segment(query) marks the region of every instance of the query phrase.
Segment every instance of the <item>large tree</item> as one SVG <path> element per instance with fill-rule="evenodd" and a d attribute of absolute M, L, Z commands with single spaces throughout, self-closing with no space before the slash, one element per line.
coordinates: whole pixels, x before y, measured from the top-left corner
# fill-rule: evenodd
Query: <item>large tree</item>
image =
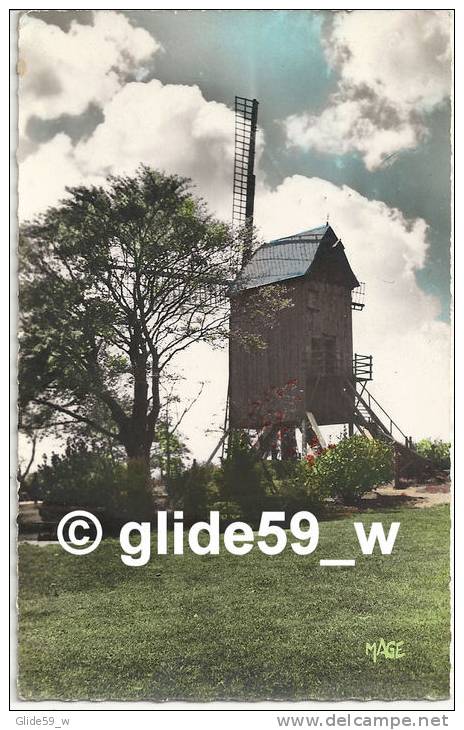
<path fill-rule="evenodd" d="M 143 460 L 147 466 L 161 406 L 160 385 L 174 358 L 194 342 L 205 341 L 213 344 L 223 339 L 227 331 L 226 291 L 232 277 L 238 253 L 228 227 L 211 217 L 202 202 L 194 197 L 188 180 L 141 167 L 134 176 L 110 177 L 105 187 L 76 187 L 68 190 L 69 198 L 22 228 L 20 244 L 20 407 L 29 426 L 49 416 L 61 424 L 79 422 L 123 445 L 129 460 Z"/>

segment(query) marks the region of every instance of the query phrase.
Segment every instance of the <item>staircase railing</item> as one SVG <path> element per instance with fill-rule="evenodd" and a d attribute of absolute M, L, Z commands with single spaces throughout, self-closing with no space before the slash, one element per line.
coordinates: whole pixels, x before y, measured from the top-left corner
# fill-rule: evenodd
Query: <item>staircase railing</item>
<path fill-rule="evenodd" d="M 370 421 L 374 423 L 385 435 L 395 441 L 404 443 L 407 447 L 412 448 L 412 439 L 406 435 L 399 426 L 381 405 L 377 400 L 367 389 L 364 381 L 360 393 L 357 389 L 355 384 L 349 381 L 349 386 L 355 397 L 355 411 L 369 426 L 369 422 L 366 419 L 366 413 L 361 412 L 363 408 L 367 412 Z"/>

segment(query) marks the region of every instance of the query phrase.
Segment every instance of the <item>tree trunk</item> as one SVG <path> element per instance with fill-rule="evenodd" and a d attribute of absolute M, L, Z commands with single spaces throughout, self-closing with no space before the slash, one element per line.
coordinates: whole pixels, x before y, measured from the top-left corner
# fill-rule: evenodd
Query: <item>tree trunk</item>
<path fill-rule="evenodd" d="M 151 410 L 149 402 L 148 369 L 148 357 L 144 346 L 139 323 L 135 320 L 132 339 L 130 356 L 134 378 L 133 391 L 133 403 L 131 416 L 121 434 L 121 439 L 126 450 L 128 463 L 136 462 L 143 466 L 146 471 L 147 482 L 150 478 L 150 455 L 153 442 L 156 423 L 160 412 L 159 377 L 157 352 L 153 353 L 151 385 Z"/>

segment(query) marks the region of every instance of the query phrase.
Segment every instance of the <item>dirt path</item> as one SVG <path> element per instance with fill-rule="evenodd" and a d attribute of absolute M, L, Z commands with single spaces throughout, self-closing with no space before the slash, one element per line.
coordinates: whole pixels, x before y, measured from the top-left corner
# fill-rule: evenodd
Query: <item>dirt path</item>
<path fill-rule="evenodd" d="M 450 503 L 451 499 L 450 488 L 450 483 L 445 481 L 439 482 L 424 484 L 412 484 L 403 489 L 395 489 L 393 483 L 385 486 L 379 487 L 364 495 L 357 505 L 334 505 L 326 516 L 329 520 L 361 513 L 367 511 L 387 511 L 400 507 L 421 508 L 427 508 L 442 504 Z"/>
<path fill-rule="evenodd" d="M 424 508 L 431 507 L 436 505 L 450 503 L 451 499 L 450 486 L 450 482 L 436 483 L 412 485 L 400 490 L 394 489 L 393 485 L 387 485 L 379 488 L 365 497 L 367 499 L 372 497 L 375 499 L 375 492 L 388 500 L 395 498 L 416 508 Z"/>

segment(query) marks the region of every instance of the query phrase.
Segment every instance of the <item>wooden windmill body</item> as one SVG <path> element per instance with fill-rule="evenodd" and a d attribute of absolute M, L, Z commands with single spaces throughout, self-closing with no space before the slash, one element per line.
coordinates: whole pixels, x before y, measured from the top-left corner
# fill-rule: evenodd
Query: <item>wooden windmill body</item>
<path fill-rule="evenodd" d="M 353 379 L 352 291 L 360 285 L 350 266 L 342 243 L 332 228 L 326 225 L 270 242 L 259 248 L 241 270 L 231 293 L 229 380 L 229 421 L 231 429 L 270 429 L 289 430 L 302 427 L 309 415 L 319 425 L 354 423 L 354 395 L 346 386 L 346 381 Z M 271 295 L 268 299 L 284 297 L 286 306 L 276 306 L 275 317 L 256 318 L 262 287 L 267 287 Z"/>

